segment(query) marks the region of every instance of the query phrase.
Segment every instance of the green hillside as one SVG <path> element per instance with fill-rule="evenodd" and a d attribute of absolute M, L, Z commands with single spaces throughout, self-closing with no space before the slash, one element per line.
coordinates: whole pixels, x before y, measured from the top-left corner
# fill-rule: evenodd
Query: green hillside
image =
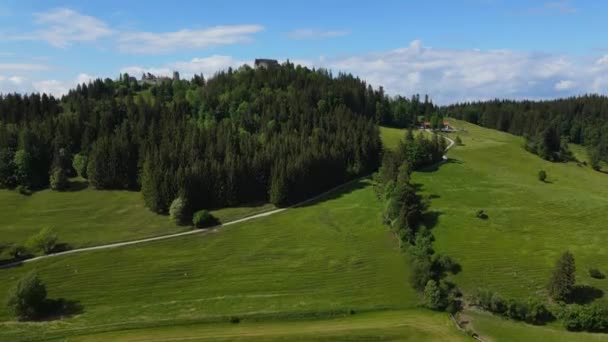
<path fill-rule="evenodd" d="M 439 213 L 438 223 L 434 229 L 436 249 L 456 259 L 462 266 L 462 272 L 453 279 L 467 293 L 479 287 L 489 288 L 506 297 L 525 298 L 531 296 L 544 296 L 546 284 L 557 257 L 568 248 L 574 253 L 577 265 L 577 282 L 590 285 L 608 292 L 608 281 L 591 279 L 587 270 L 593 266 L 607 272 L 608 254 L 605 244 L 608 239 L 603 213 L 608 209 L 608 176 L 576 163 L 550 163 L 522 149 L 523 138 L 461 122 L 456 122 L 457 127 L 467 131 L 460 134 L 464 145 L 456 147 L 449 152 L 451 161 L 434 172 L 414 174 L 414 181 L 421 184 L 425 193 L 434 195 L 430 209 Z M 485 210 L 490 217 L 486 220 L 476 219 L 475 212 L 480 209 Z M 540 169 L 547 171 L 548 180 L 545 184 L 536 178 Z"/>
<path fill-rule="evenodd" d="M 52 227 L 57 233 L 61 243 L 67 243 L 74 248 L 131 240 L 183 231 L 190 228 L 177 226 L 166 216 L 158 215 L 145 208 L 141 193 L 121 190 L 98 191 L 88 188 L 76 191 L 59 192 L 47 190 L 36 192 L 28 196 L 22 195 L 15 191 L 0 190 L 0 207 L 2 211 L 0 218 L 0 226 L 1 244 L 24 243 L 27 238 L 47 226 Z M 211 212 L 223 223 L 274 208 L 271 204 L 254 205 L 220 209 Z"/>
<path fill-rule="evenodd" d="M 0 293 L 5 293 L 24 272 L 36 269 L 47 284 L 50 298 L 63 298 L 76 301 L 84 308 L 82 313 L 60 322 L 24 324 L 3 323 L 0 330 L 5 339 L 16 340 L 43 336 L 61 336 L 110 330 L 211 321 L 227 321 L 230 316 L 259 320 L 266 319 L 326 318 L 343 315 L 351 310 L 358 313 L 369 311 L 410 309 L 419 305 L 419 299 L 407 282 L 407 263 L 389 232 L 380 222 L 380 205 L 367 181 L 362 181 L 339 193 L 331 195 L 320 202 L 205 234 L 121 248 L 53 258 L 1 271 Z M 0 320 L 10 320 L 3 306 L 0 310 Z"/>

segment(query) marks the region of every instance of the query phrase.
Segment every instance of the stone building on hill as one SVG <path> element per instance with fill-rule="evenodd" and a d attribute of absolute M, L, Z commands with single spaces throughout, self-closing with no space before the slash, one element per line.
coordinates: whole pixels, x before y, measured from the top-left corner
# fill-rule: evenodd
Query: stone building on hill
<path fill-rule="evenodd" d="M 267 68 L 279 66 L 279 64 L 277 60 L 271 59 L 255 59 L 254 66 L 257 68 Z"/>

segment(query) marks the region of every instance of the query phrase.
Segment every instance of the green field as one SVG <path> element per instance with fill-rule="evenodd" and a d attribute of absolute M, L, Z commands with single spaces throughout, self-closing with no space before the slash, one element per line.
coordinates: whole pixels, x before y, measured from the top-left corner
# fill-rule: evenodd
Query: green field
<path fill-rule="evenodd" d="M 580 332 L 569 332 L 560 327 L 550 326 L 535 326 L 523 323 L 500 318 L 484 312 L 473 311 L 467 312 L 467 316 L 472 319 L 472 326 L 477 333 L 484 339 L 495 342 L 508 341 L 546 341 L 567 342 L 600 341 L 608 341 L 608 334 L 599 334 Z"/>
<path fill-rule="evenodd" d="M 505 297 L 522 298 L 545 295 L 545 286 L 558 255 L 568 249 L 574 253 L 577 265 L 577 281 L 608 292 L 608 281 L 592 279 L 587 272 L 591 266 L 608 273 L 608 230 L 604 229 L 606 220 L 603 215 L 608 208 L 608 176 L 575 163 L 550 163 L 522 149 L 523 138 L 461 122 L 455 122 L 456 127 L 466 129 L 460 135 L 465 145 L 456 147 L 449 152 L 450 162 L 443 165 L 435 172 L 421 172 L 414 175 L 414 182 L 422 184 L 425 193 L 433 196 L 431 207 L 440 216 L 434 230 L 436 250 L 456 259 L 462 266 L 462 272 L 453 279 L 467 294 L 479 287 L 491 288 Z M 542 169 L 548 173 L 548 183 L 542 183 L 537 178 L 537 172 Z M 488 214 L 490 219 L 482 220 L 475 217 L 475 211 L 483 208 Z"/>
<path fill-rule="evenodd" d="M 382 141 L 385 148 L 390 149 L 395 149 L 398 145 L 401 140 L 405 137 L 405 130 L 396 128 L 384 127 L 380 127 L 380 132 Z"/>
<path fill-rule="evenodd" d="M 37 337 L 58 337 L 163 325 L 208 322 L 226 322 L 231 315 L 241 317 L 245 322 L 253 320 L 286 320 L 339 317 L 353 310 L 358 314 L 367 312 L 414 309 L 419 305 L 418 296 L 407 283 L 407 263 L 396 242 L 380 220 L 380 205 L 367 181 L 360 181 L 337 193 L 327 196 L 319 202 L 266 217 L 224 228 L 214 232 L 133 246 L 52 258 L 14 268 L 1 270 L 0 293 L 5 293 L 24 272 L 36 269 L 47 284 L 50 298 L 63 298 L 79 302 L 84 312 L 65 320 L 42 323 L 9 323 L 10 318 L 4 308 L 0 308 L 0 339 L 27 340 Z"/>
<path fill-rule="evenodd" d="M 91 342 L 112 341 L 184 341 L 188 340 L 217 341 L 369 341 L 469 341 L 467 337 L 454 329 L 453 324 L 445 314 L 431 312 L 424 310 L 407 310 L 405 311 L 389 311 L 358 314 L 341 318 L 321 320 L 254 322 L 245 322 L 238 324 L 230 324 L 226 323 L 160 327 L 142 330 L 132 330 L 80 336 L 73 341 Z"/>
<path fill-rule="evenodd" d="M 23 243 L 43 227 L 50 226 L 56 231 L 61 242 L 69 244 L 72 248 L 98 245 L 112 242 L 125 241 L 188 230 L 188 227 L 178 227 L 166 216 L 158 215 L 145 208 L 141 193 L 126 191 L 99 191 L 86 188 L 78 191 L 59 192 L 47 190 L 36 192 L 29 196 L 22 195 L 15 191 L 0 190 L 0 207 L 2 211 L 0 218 L 0 244 Z M 273 209 L 270 203 L 211 211 L 222 222 L 226 222 L 260 212 Z"/>

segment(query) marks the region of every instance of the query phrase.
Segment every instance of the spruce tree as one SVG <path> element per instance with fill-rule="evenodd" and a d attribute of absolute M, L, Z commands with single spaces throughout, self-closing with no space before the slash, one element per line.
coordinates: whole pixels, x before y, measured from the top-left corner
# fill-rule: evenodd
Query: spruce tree
<path fill-rule="evenodd" d="M 573 254 L 569 251 L 565 251 L 558 260 L 548 286 L 550 296 L 555 300 L 559 300 L 564 301 L 570 299 L 575 283 L 575 262 Z"/>

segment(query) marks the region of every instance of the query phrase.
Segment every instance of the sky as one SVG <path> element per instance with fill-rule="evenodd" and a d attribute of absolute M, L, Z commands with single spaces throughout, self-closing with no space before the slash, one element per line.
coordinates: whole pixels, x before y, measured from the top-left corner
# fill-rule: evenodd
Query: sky
<path fill-rule="evenodd" d="M 276 1 L 202 0 L 146 1 L 104 0 L 54 1 L 3 0 L 0 4 L 0 93 L 21 92 L 45 92 L 60 96 L 79 83 L 96 78 L 117 78 L 123 71 L 139 78 L 144 71 L 166 76 L 177 70 L 186 78 L 201 73 L 210 78 L 217 70 L 253 63 L 254 58 L 271 58 L 338 72 L 350 72 L 392 95 L 428 94 L 439 104 L 498 98 L 521 99 L 545 99 L 592 93 L 608 94 L 608 2 L 563 0 L 536 1 L 508 0 L 346 1 L 338 0 Z"/>

